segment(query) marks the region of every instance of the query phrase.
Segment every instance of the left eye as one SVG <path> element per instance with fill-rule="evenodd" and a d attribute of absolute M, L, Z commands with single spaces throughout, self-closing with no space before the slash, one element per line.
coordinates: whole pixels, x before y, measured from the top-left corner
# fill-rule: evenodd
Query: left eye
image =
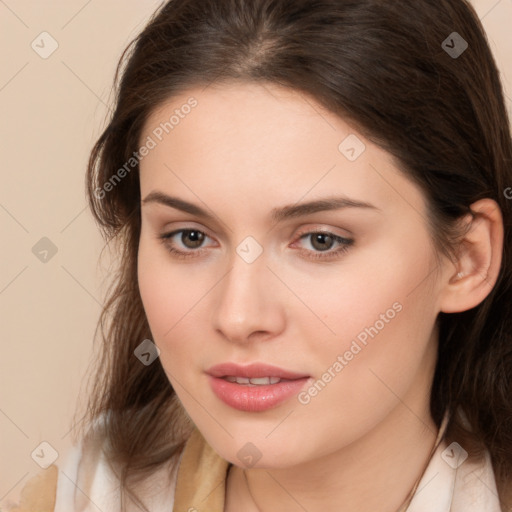
<path fill-rule="evenodd" d="M 299 240 L 310 239 L 310 244 L 313 250 L 307 249 L 302 250 L 306 253 L 306 257 L 312 259 L 324 259 L 341 257 L 350 247 L 354 242 L 354 240 L 342 237 L 329 232 L 309 232 L 300 236 Z M 337 249 L 329 250 L 336 244 L 340 245 Z"/>
<path fill-rule="evenodd" d="M 338 236 L 331 233 L 323 232 L 312 232 L 301 236 L 300 240 L 310 238 L 310 243 L 314 250 L 323 252 L 327 251 L 332 248 L 335 243 L 347 244 L 350 241 Z"/>

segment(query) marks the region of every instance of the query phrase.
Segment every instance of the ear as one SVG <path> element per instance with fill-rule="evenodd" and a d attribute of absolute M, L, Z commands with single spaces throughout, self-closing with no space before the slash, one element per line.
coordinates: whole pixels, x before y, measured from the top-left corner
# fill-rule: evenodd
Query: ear
<path fill-rule="evenodd" d="M 499 206 L 494 200 L 486 198 L 472 204 L 471 209 L 474 215 L 465 217 L 464 224 L 469 225 L 460 245 L 454 270 L 453 263 L 446 267 L 445 276 L 445 282 L 440 297 L 440 311 L 447 313 L 452 313 L 466 311 L 480 304 L 488 295 L 496 283 L 501 266 L 504 234 L 503 219 Z"/>

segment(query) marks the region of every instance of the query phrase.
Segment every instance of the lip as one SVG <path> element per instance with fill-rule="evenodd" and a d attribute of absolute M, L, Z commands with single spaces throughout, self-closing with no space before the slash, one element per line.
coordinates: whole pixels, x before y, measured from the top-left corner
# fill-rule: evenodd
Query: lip
<path fill-rule="evenodd" d="M 284 379 L 294 380 L 309 377 L 309 375 L 296 373 L 276 366 L 262 363 L 253 363 L 248 365 L 242 366 L 235 363 L 228 362 L 213 366 L 205 372 L 214 377 L 218 377 L 233 376 L 250 378 L 267 377 L 278 377 Z"/>
<path fill-rule="evenodd" d="M 224 363 L 212 367 L 207 371 L 211 388 L 217 397 L 230 407 L 244 412 L 261 412 L 276 407 L 293 396 L 297 395 L 309 380 L 310 376 L 294 372 L 270 365 L 258 363 L 242 366 L 232 363 Z M 277 377 L 288 380 L 276 384 L 252 386 L 239 384 L 225 380 L 224 376 L 233 376 L 250 378 L 265 377 Z"/>

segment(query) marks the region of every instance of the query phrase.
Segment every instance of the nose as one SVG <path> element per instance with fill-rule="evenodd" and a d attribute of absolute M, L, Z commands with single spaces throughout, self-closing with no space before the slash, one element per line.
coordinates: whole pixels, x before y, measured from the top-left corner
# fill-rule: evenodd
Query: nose
<path fill-rule="evenodd" d="M 270 339 L 276 336 L 284 330 L 285 324 L 285 314 L 283 303 L 280 299 L 279 281 L 266 265 L 264 253 L 255 261 L 248 263 L 235 253 L 232 258 L 230 270 L 218 285 L 213 316 L 213 325 L 216 331 L 222 334 L 225 339 L 235 343 L 244 344 L 250 341 Z"/>

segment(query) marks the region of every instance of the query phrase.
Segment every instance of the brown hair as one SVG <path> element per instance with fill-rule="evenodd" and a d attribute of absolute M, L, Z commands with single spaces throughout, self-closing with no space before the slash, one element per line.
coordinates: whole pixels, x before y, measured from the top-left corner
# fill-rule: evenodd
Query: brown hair
<path fill-rule="evenodd" d="M 178 453 L 193 427 L 158 361 L 146 368 L 134 355 L 134 349 L 151 334 L 140 297 L 137 280 L 137 253 L 140 230 L 140 195 L 138 166 L 108 189 L 106 185 L 139 147 L 142 127 L 150 114 L 166 100 L 192 86 L 230 80 L 267 81 L 301 91 L 349 122 L 367 138 L 390 153 L 406 175 L 421 187 L 428 201 L 430 229 L 438 250 L 450 255 L 455 250 L 455 221 L 470 212 L 471 203 L 487 197 L 497 201 L 504 216 L 505 234 L 502 266 L 496 285 L 481 305 L 460 314 L 439 314 L 439 354 L 431 395 L 431 413 L 438 427 L 446 410 L 452 413 L 447 435 L 473 453 L 489 449 L 503 504 L 507 502 L 506 485 L 512 475 L 512 202 L 505 197 L 505 190 L 512 185 L 512 140 L 499 74 L 483 28 L 472 6 L 465 0 L 414 1 L 377 0 L 172 0 L 162 6 L 123 54 L 116 73 L 116 103 L 112 118 L 91 152 L 87 176 L 87 190 L 91 209 L 107 240 L 116 240 L 120 252 L 119 265 L 100 320 L 104 350 L 89 408 L 90 419 L 102 417 L 111 459 L 121 467 L 123 483 L 147 473 Z M 461 55 L 449 51 L 462 48 L 453 33 L 457 32 L 469 45 Z M 469 425 L 455 412 L 462 408 Z"/>

